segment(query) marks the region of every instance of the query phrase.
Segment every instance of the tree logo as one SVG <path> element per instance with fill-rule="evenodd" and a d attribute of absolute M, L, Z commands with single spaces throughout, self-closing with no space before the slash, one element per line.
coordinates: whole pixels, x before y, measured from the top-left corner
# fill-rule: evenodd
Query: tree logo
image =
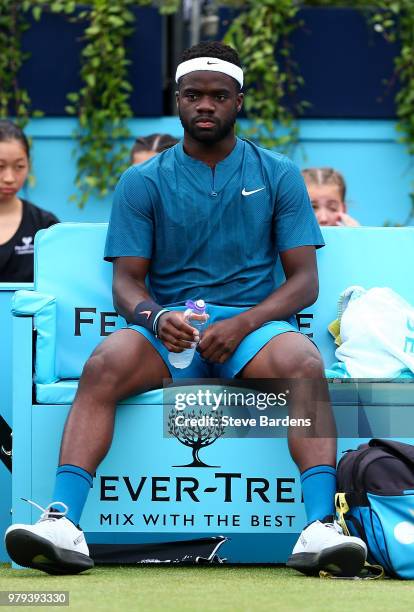
<path fill-rule="evenodd" d="M 211 445 L 220 437 L 224 434 L 225 429 L 222 423 L 223 412 L 219 411 L 207 412 L 203 413 L 201 408 L 197 414 L 194 409 L 185 416 L 186 424 L 182 425 L 177 425 L 177 410 L 170 410 L 168 421 L 168 433 L 176 438 L 182 445 L 192 448 L 192 462 L 188 464 L 172 467 L 221 467 L 219 466 L 211 466 L 202 461 L 199 455 L 201 449 Z M 196 424 L 187 424 L 189 420 L 197 421 Z"/>

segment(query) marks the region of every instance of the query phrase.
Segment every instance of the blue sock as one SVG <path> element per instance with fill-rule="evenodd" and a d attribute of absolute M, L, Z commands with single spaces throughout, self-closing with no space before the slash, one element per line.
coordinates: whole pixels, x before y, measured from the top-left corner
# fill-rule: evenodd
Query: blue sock
<path fill-rule="evenodd" d="M 68 508 L 68 514 L 65 516 L 77 526 L 79 523 L 80 517 L 87 499 L 90 489 L 92 486 L 93 478 L 91 474 L 82 468 L 74 465 L 67 464 L 57 467 L 55 486 L 52 501 L 64 503 Z"/>
<path fill-rule="evenodd" d="M 304 501 L 308 524 L 316 520 L 323 520 L 326 516 L 335 514 L 334 507 L 334 501 L 336 490 L 336 469 L 330 466 L 324 465 L 318 465 L 305 470 L 301 475 L 301 482 Z"/>

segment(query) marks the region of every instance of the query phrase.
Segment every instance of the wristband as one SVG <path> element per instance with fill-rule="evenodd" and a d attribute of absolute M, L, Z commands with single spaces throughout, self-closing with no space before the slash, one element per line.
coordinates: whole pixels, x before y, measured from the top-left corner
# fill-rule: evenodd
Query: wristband
<path fill-rule="evenodd" d="M 156 315 L 153 322 L 153 332 L 156 338 L 158 338 L 158 326 L 159 320 L 162 314 L 163 314 L 170 311 L 167 309 L 161 309 Z"/>
<path fill-rule="evenodd" d="M 134 314 L 133 321 L 135 324 L 139 325 L 156 334 L 157 328 L 158 320 L 162 313 L 169 311 L 163 308 L 151 300 L 146 300 L 137 304 L 134 310 Z"/>

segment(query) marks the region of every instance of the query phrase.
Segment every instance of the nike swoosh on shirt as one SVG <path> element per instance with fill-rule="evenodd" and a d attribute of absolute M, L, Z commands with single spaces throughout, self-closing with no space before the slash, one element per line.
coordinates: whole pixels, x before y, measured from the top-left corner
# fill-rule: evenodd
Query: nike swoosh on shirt
<path fill-rule="evenodd" d="M 247 189 L 243 188 L 242 192 L 241 192 L 243 196 L 248 196 L 261 191 L 265 189 L 265 187 L 263 187 L 251 191 L 247 191 L 245 190 Z"/>
<path fill-rule="evenodd" d="M 207 61 L 207 64 L 210 65 L 217 65 L 218 63 L 219 62 L 215 62 Z"/>

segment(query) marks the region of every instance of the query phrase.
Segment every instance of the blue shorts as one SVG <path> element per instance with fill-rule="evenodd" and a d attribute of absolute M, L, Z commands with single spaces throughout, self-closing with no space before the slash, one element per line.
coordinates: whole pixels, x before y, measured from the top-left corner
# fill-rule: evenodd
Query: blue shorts
<path fill-rule="evenodd" d="M 273 338 L 283 333 L 290 332 L 300 333 L 295 320 L 293 316 L 289 321 L 270 321 L 246 336 L 225 363 L 219 364 L 207 361 L 196 351 L 191 365 L 184 369 L 177 369 L 168 362 L 168 351 L 161 341 L 145 328 L 137 325 L 129 324 L 128 328 L 133 329 L 146 337 L 151 343 L 163 359 L 171 374 L 173 380 L 187 378 L 234 378 L 255 355 Z M 207 304 L 207 312 L 209 316 L 209 324 L 228 318 L 234 317 L 249 308 L 221 306 Z M 177 307 L 170 310 L 185 310 L 185 307 Z"/>

